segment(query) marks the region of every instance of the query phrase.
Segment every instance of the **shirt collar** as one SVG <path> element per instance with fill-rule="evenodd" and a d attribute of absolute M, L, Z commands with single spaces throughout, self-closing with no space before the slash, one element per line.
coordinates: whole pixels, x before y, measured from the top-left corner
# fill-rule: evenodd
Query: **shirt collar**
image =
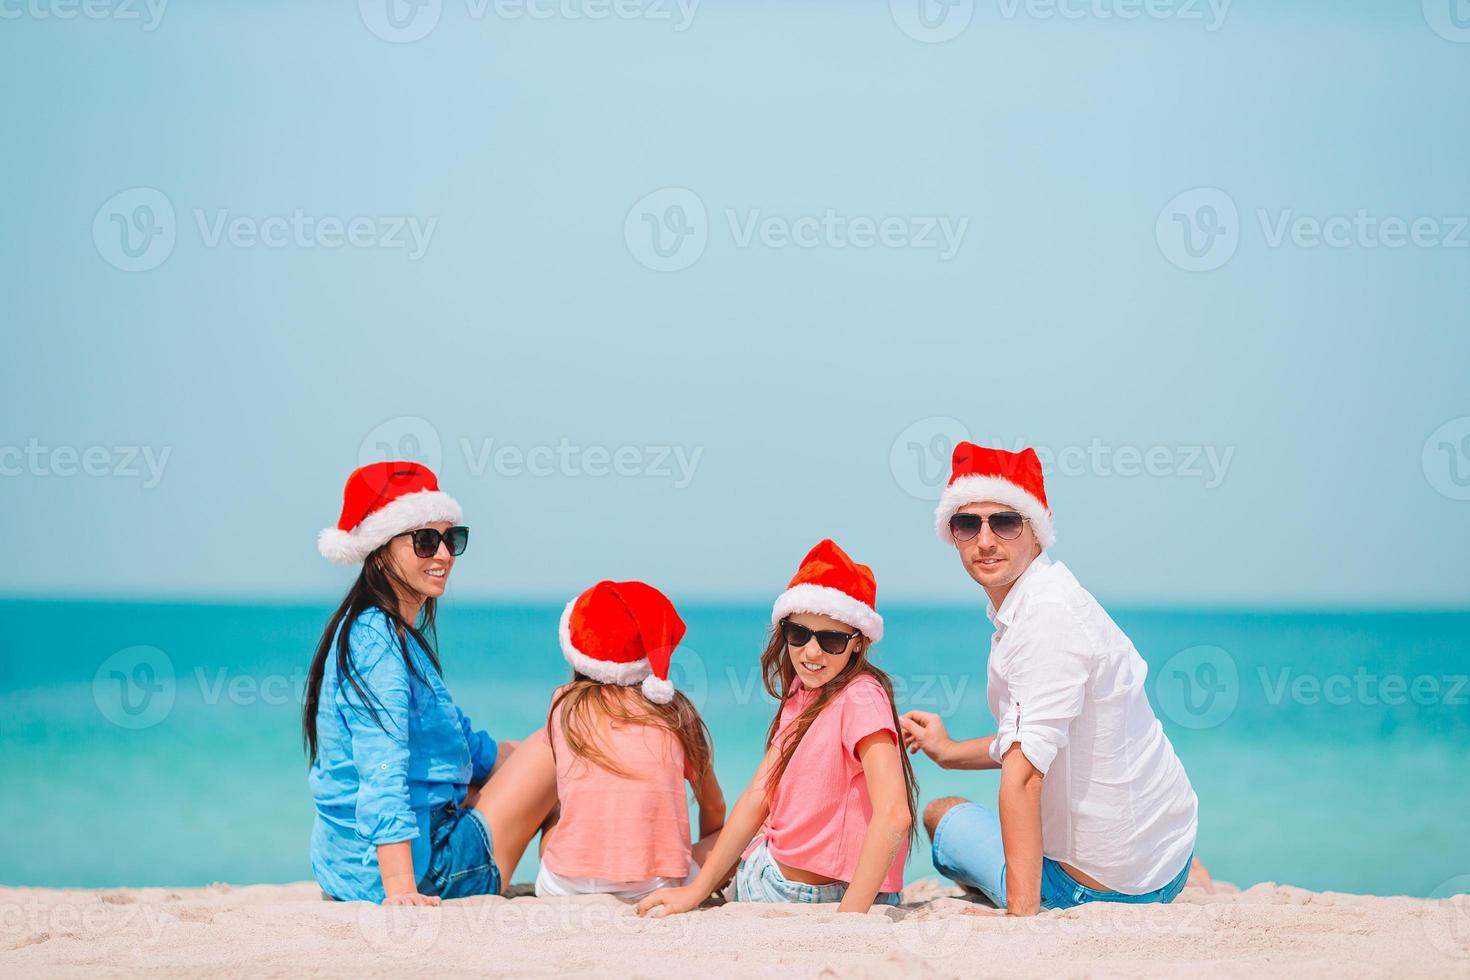
<path fill-rule="evenodd" d="M 1006 627 L 1010 625 L 1028 581 L 1040 572 L 1053 564 L 1047 553 L 1043 551 L 1035 557 L 1027 568 L 1015 582 L 1008 593 L 999 610 L 987 598 L 986 615 L 998 627 Z"/>

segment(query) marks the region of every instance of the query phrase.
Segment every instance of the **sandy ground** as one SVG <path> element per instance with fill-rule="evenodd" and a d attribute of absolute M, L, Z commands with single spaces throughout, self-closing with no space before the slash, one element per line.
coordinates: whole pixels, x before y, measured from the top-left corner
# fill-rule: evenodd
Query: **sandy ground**
<path fill-rule="evenodd" d="M 439 909 L 395 909 L 321 901 L 315 884 L 179 889 L 67 890 L 0 888 L 0 975 L 62 977 L 151 976 L 590 976 L 698 978 L 749 977 L 1010 976 L 1056 978 L 1082 976 L 1470 976 L 1470 895 L 1440 901 L 1318 893 L 1267 883 L 1241 891 L 1222 883 L 1189 887 L 1172 906 L 1088 906 L 1022 920 L 990 915 L 934 880 L 909 886 L 903 907 L 839 916 L 833 906 L 801 907 L 735 903 L 663 919 L 640 919 L 615 899 L 482 898 L 447 902 Z"/>

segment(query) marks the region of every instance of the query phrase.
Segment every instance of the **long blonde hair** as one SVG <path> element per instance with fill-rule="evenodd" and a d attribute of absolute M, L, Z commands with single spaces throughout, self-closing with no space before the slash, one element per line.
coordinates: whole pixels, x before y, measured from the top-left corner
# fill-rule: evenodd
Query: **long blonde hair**
<path fill-rule="evenodd" d="M 617 724 L 649 725 L 665 730 L 677 740 L 683 749 L 688 769 L 698 779 L 702 779 L 710 767 L 712 757 L 710 733 L 695 707 L 682 693 L 676 692 L 668 704 L 657 704 L 646 698 L 638 688 L 598 682 L 580 673 L 575 673 L 573 681 L 559 691 L 548 710 L 547 727 L 549 734 L 554 717 L 560 726 L 568 748 L 578 757 L 625 778 L 641 778 L 638 774 L 626 772 L 608 753 L 597 736 L 602 720 Z"/>
<path fill-rule="evenodd" d="M 845 688 L 860 676 L 867 675 L 877 680 L 887 696 L 896 733 L 902 730 L 897 714 L 891 681 L 886 673 L 872 664 L 867 657 L 869 640 L 864 636 L 857 641 L 859 645 L 837 676 L 817 690 L 814 700 L 795 717 L 782 738 L 779 758 L 769 774 L 765 790 L 768 803 L 774 801 L 781 780 L 800 742 L 823 709 L 840 695 Z M 781 627 L 777 624 L 760 658 L 764 689 L 779 703 L 767 732 L 766 745 L 768 750 L 781 733 L 781 716 L 786 700 L 800 687 Z M 906 800 L 910 818 L 910 838 L 914 836 L 917 827 L 918 787 L 908 755 L 899 741 L 898 747 L 906 789 Z"/>

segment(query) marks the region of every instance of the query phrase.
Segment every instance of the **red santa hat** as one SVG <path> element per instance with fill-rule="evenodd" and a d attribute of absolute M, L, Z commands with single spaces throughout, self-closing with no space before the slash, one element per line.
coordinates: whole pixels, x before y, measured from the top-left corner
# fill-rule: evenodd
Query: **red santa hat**
<path fill-rule="evenodd" d="M 1018 453 L 983 447 L 967 442 L 959 442 L 954 449 L 952 459 L 952 475 L 936 509 L 935 524 L 937 535 L 946 544 L 953 543 L 948 520 L 967 504 L 989 501 L 1008 505 L 1028 519 L 1043 549 L 1051 548 L 1056 539 L 1052 515 L 1047 502 L 1041 464 L 1034 450 L 1028 447 Z"/>
<path fill-rule="evenodd" d="M 870 567 L 855 562 L 832 540 L 824 539 L 809 551 L 786 589 L 774 603 L 771 622 L 774 626 L 791 613 L 809 613 L 825 615 L 858 628 L 872 644 L 880 641 L 883 634 L 883 620 L 876 610 L 876 580 Z"/>
<path fill-rule="evenodd" d="M 641 683 L 642 694 L 656 704 L 668 704 L 676 692 L 668 678 L 671 656 L 687 629 L 670 601 L 660 590 L 639 581 L 618 582 L 600 581 L 567 604 L 560 620 L 560 644 L 565 658 L 576 671 L 599 682 L 627 686 Z"/>
<path fill-rule="evenodd" d="M 324 529 L 318 535 L 318 549 L 323 556 L 336 563 L 349 565 L 359 563 L 375 550 L 399 534 L 431 523 L 443 521 L 459 523 L 463 513 L 457 502 L 439 489 L 435 473 L 416 462 L 389 461 L 370 464 L 354 470 L 347 480 L 341 514 L 337 526 Z"/>

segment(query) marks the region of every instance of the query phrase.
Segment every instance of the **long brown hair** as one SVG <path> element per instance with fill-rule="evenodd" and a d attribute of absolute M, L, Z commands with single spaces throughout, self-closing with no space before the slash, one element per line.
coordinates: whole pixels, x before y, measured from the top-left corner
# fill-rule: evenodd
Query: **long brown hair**
<path fill-rule="evenodd" d="M 688 768 L 698 779 L 702 779 L 712 763 L 711 738 L 705 723 L 692 703 L 679 691 L 668 704 L 653 703 L 636 688 L 602 683 L 576 671 L 571 683 L 562 688 L 551 704 L 547 718 L 548 734 L 554 717 L 560 726 L 568 747 L 576 756 L 625 778 L 644 778 L 639 774 L 627 772 L 611 757 L 598 737 L 599 722 L 605 720 L 614 724 L 647 725 L 663 729 L 675 738 L 682 747 Z"/>
<path fill-rule="evenodd" d="M 309 669 L 302 714 L 303 743 L 310 765 L 316 761 L 318 744 L 317 715 L 327 658 L 331 652 L 335 636 L 337 684 L 350 683 L 360 703 L 366 707 L 375 723 L 386 729 L 379 713 L 381 703 L 375 694 L 366 688 L 350 655 L 350 628 L 362 613 L 373 608 L 381 610 L 393 628 L 405 663 L 413 676 L 426 683 L 408 650 L 407 640 L 410 636 L 423 648 L 436 673 L 442 671 L 436 649 L 436 599 L 425 597 L 416 623 L 410 623 L 400 615 L 399 596 L 413 590 L 395 570 L 386 553 L 390 545 L 385 544 L 367 556 L 357 579 L 329 619 L 316 647 Z"/>
<path fill-rule="evenodd" d="M 860 676 L 867 675 L 877 680 L 887 696 L 896 732 L 902 731 L 896 709 L 891 681 L 886 673 L 872 664 L 868 657 L 869 640 L 864 636 L 857 641 L 859 645 L 837 676 L 818 689 L 812 702 L 796 716 L 782 739 L 779 757 L 768 777 L 765 789 L 767 801 L 774 801 L 782 777 L 800 742 L 823 709 L 840 695 L 845 688 Z M 786 700 L 800 687 L 782 630 L 777 624 L 760 658 L 764 689 L 779 703 L 767 732 L 766 745 L 768 750 L 780 734 L 782 709 Z M 899 740 L 898 747 L 906 789 L 906 800 L 910 818 L 910 838 L 914 839 L 917 829 L 918 787 L 908 755 Z"/>

